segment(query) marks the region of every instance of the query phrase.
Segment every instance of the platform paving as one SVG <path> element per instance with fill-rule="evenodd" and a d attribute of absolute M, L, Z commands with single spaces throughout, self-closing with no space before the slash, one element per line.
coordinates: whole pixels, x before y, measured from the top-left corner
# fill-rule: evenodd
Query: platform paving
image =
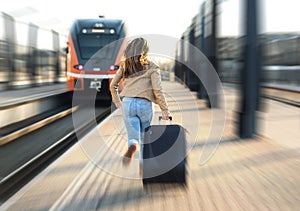
<path fill-rule="evenodd" d="M 174 120 L 172 124 L 181 124 L 186 128 L 188 145 L 187 164 L 187 182 L 186 186 L 167 184 L 154 185 L 144 188 L 139 173 L 139 162 L 137 153 L 129 166 L 122 165 L 122 156 L 126 149 L 126 134 L 119 109 L 115 112 L 31 182 L 7 201 L 1 205 L 0 210 L 152 210 L 190 210 L 194 211 L 206 210 L 300 210 L 300 110 L 271 100 L 264 100 L 265 110 L 258 113 L 261 134 L 250 139 L 240 139 L 236 134 L 238 126 L 237 113 L 239 107 L 238 92 L 231 88 L 224 88 L 226 103 L 226 122 L 223 121 L 223 112 L 219 109 L 207 109 L 204 100 L 198 100 L 195 93 L 191 92 L 182 84 L 171 82 L 164 82 L 163 84 Z M 153 124 L 157 123 L 157 117 L 160 113 L 156 105 Z M 212 121 L 216 126 L 212 132 Z"/>

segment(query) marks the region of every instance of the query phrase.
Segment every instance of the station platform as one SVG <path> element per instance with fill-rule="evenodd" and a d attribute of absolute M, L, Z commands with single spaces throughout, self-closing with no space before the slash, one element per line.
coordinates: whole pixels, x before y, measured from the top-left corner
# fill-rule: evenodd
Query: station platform
<path fill-rule="evenodd" d="M 183 186 L 171 184 L 164 184 L 154 185 L 144 189 L 139 172 L 138 152 L 128 167 L 122 165 L 122 156 L 125 152 L 127 146 L 126 133 L 120 110 L 116 110 L 105 120 L 18 192 L 0 206 L 0 210 L 152 210 L 290 210 L 299 210 L 300 204 L 300 109 L 267 99 L 264 100 L 264 110 L 258 113 L 259 135 L 252 139 L 240 139 L 237 135 L 238 124 L 237 119 L 239 106 L 238 91 L 231 87 L 224 87 L 224 95 L 225 105 L 224 109 L 207 109 L 205 101 L 197 99 L 196 93 L 190 92 L 184 85 L 174 82 L 162 82 L 173 117 L 173 124 L 179 124 L 186 128 L 188 145 L 187 162 L 187 184 Z M 157 116 L 160 115 L 159 108 L 155 105 L 155 115 L 153 119 L 153 124 L 157 124 Z"/>

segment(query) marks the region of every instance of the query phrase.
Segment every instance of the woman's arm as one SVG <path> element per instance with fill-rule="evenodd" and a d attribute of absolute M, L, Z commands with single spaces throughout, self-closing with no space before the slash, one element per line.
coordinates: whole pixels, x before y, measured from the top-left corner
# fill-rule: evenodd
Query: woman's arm
<path fill-rule="evenodd" d="M 113 79 L 110 84 L 110 91 L 112 96 L 112 100 L 116 105 L 118 108 L 121 107 L 122 103 L 121 105 L 121 100 L 119 96 L 119 83 L 121 80 L 123 76 L 123 72 L 120 67 L 120 69 L 116 72 L 116 73 Z"/>
<path fill-rule="evenodd" d="M 158 69 L 151 74 L 151 80 L 153 92 L 156 99 L 156 102 L 159 106 L 162 112 L 162 117 L 164 120 L 168 120 L 170 112 L 169 113 L 168 105 L 166 101 L 161 82 L 161 79 L 160 70 Z"/>

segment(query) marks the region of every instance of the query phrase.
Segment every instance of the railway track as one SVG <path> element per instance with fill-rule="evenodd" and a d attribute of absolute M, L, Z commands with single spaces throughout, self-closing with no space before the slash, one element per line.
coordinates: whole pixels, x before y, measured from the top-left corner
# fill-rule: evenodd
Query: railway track
<path fill-rule="evenodd" d="M 290 90 L 281 88 L 269 87 L 263 87 L 261 96 L 265 98 L 277 101 L 283 103 L 293 106 L 298 107 L 300 107 L 300 92 L 299 92 L 295 90 Z"/>
<path fill-rule="evenodd" d="M 4 201 L 20 188 L 63 153 L 73 145 L 78 140 L 78 136 L 83 136 L 95 126 L 95 120 L 97 124 L 110 114 L 111 110 L 110 106 L 106 105 L 97 105 L 93 107 L 82 105 L 71 107 L 71 102 L 66 101 L 66 105 L 62 106 L 63 109 L 54 109 L 36 116 L 30 121 L 17 123 L 12 125 L 13 128 L 2 128 L 0 142 L 0 170 L 0 201 Z M 73 114 L 81 122 L 77 123 L 80 127 L 75 129 L 73 123 Z M 92 109 L 95 111 L 95 119 L 91 119 L 86 113 Z"/>
<path fill-rule="evenodd" d="M 262 84 L 260 88 L 260 97 L 280 102 L 289 105 L 297 107 L 300 107 L 300 85 L 299 87 L 287 86 L 277 86 L 270 84 L 272 85 L 266 85 Z M 233 89 L 238 89 L 239 84 L 235 83 L 227 82 L 222 84 L 225 85 L 223 86 Z"/>

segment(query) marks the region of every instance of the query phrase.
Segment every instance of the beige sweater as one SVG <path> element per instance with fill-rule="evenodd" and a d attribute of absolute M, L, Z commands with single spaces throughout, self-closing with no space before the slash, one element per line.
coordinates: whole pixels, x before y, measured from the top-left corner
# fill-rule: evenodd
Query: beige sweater
<path fill-rule="evenodd" d="M 120 68 L 116 73 L 110 85 L 110 89 L 112 96 L 112 100 L 115 104 L 115 102 L 121 102 L 120 97 L 134 97 L 145 98 L 159 105 L 160 109 L 168 112 L 168 107 L 162 88 L 160 70 L 158 66 L 152 63 L 148 66 L 149 68 L 136 74 L 130 76 L 124 79 L 124 85 L 123 90 L 119 93 L 118 88 L 119 90 L 119 83 L 123 78 L 123 68 Z"/>

